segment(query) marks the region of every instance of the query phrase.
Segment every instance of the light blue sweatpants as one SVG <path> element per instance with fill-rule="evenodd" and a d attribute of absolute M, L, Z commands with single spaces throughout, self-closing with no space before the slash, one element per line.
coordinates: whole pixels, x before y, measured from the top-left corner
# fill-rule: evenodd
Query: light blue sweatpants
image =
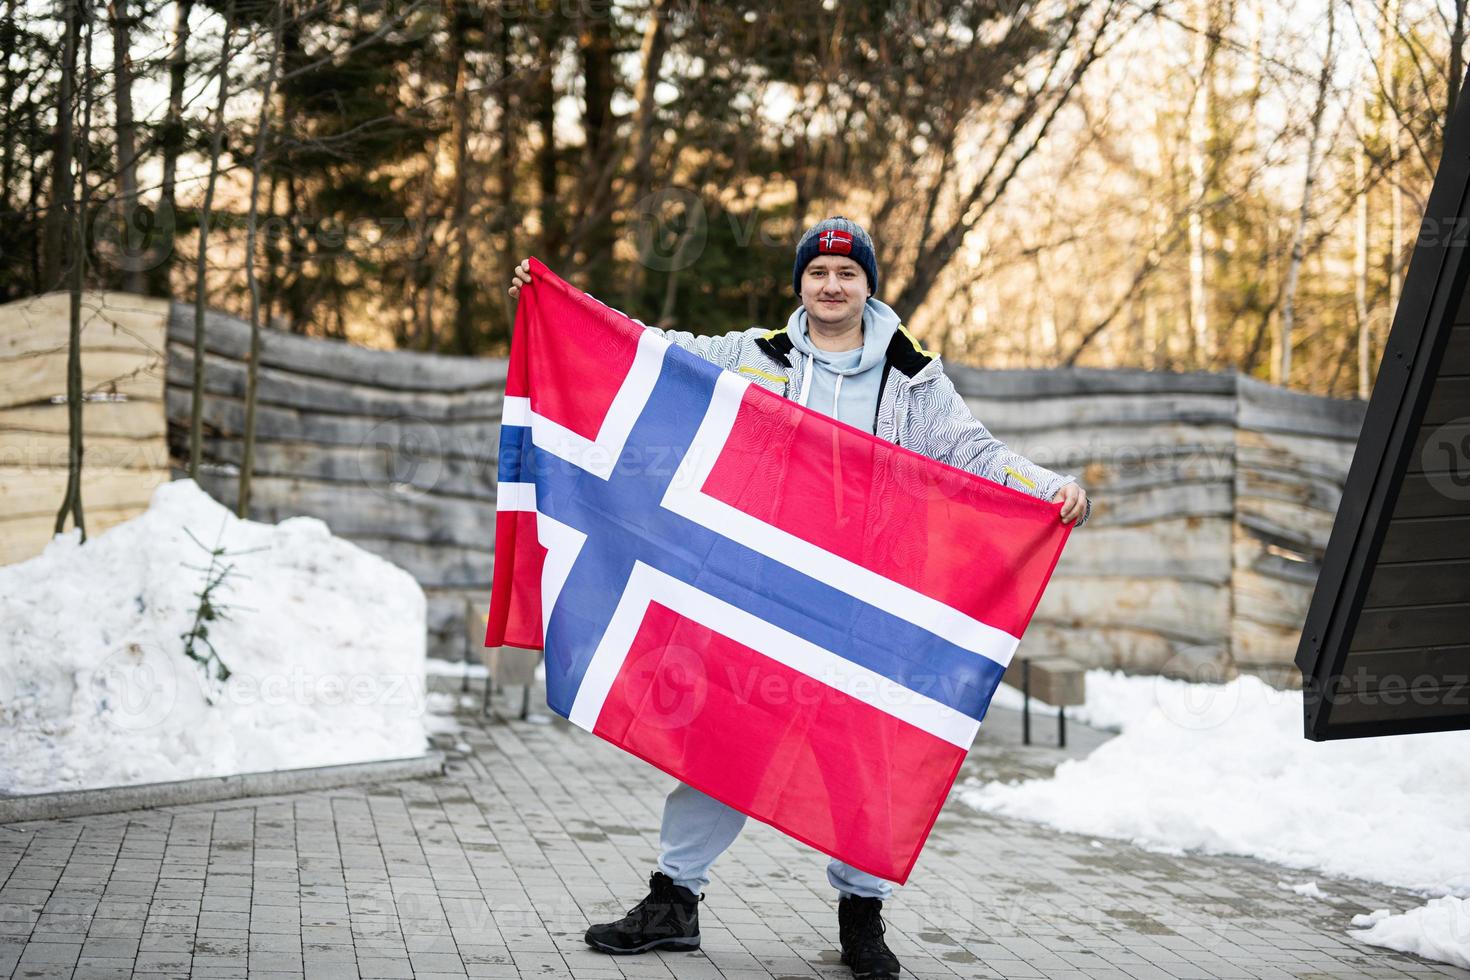
<path fill-rule="evenodd" d="M 735 841 L 747 818 L 744 814 L 683 783 L 679 783 L 667 797 L 663 813 L 660 839 L 662 852 L 658 864 L 660 870 L 677 884 L 699 895 L 708 881 L 709 869 L 715 860 Z M 827 879 L 841 894 L 887 900 L 893 893 L 893 883 L 831 858 L 827 867 Z"/>

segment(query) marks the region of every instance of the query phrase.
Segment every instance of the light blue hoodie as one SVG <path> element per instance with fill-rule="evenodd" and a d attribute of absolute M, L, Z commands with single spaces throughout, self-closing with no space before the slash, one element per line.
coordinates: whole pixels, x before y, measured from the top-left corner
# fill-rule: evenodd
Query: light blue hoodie
<path fill-rule="evenodd" d="M 788 333 L 795 348 L 813 359 L 815 369 L 807 373 L 807 391 L 797 393 L 797 399 L 809 407 L 868 432 L 874 432 L 874 422 L 886 351 L 900 324 L 897 314 L 881 301 L 868 296 L 863 312 L 863 345 L 853 350 L 841 352 L 824 351 L 814 346 L 809 336 L 807 310 L 800 306 L 788 319 Z"/>

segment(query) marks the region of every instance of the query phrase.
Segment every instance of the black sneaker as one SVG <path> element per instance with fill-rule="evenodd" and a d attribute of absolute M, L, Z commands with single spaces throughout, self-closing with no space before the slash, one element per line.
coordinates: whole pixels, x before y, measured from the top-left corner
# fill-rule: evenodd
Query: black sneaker
<path fill-rule="evenodd" d="M 587 944 L 597 950 L 611 954 L 633 954 L 659 949 L 678 951 L 696 950 L 700 945 L 698 922 L 698 903 L 703 899 L 656 870 L 650 877 L 650 893 L 621 919 L 614 922 L 590 926 L 585 936 Z"/>
<path fill-rule="evenodd" d="M 882 940 L 885 926 L 881 916 L 882 901 L 875 898 L 844 896 L 839 901 L 838 909 L 841 961 L 852 969 L 854 976 L 863 980 L 896 980 L 900 970 L 899 961 Z"/>

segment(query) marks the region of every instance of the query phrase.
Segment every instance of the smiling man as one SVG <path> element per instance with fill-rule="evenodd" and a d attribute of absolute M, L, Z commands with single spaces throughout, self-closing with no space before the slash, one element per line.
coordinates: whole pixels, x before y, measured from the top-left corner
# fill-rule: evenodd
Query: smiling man
<path fill-rule="evenodd" d="M 938 356 L 922 348 L 891 308 L 874 297 L 880 280 L 872 241 L 861 226 L 841 216 L 826 219 L 805 232 L 796 248 L 792 285 L 801 302 L 781 330 L 755 328 L 710 338 L 681 331 L 661 331 L 671 342 L 816 411 L 930 457 L 1059 505 L 1058 520 L 1079 525 L 1089 517 L 1092 503 L 1074 478 L 1050 471 L 1009 450 L 977 420 L 945 374 Z M 747 816 L 683 783 L 667 796 L 662 820 L 658 869 L 651 874 L 649 894 L 618 921 L 591 926 L 585 942 L 604 953 L 629 954 L 659 949 L 691 950 L 699 947 L 698 905 L 713 862 L 736 840 Z M 827 865 L 828 880 L 839 893 L 838 914 L 841 957 L 858 978 L 897 977 L 900 964 L 883 939 L 882 903 L 892 896 L 893 884 L 832 858 Z M 517 267 L 510 291 L 514 297 L 532 279 L 528 262 Z"/>

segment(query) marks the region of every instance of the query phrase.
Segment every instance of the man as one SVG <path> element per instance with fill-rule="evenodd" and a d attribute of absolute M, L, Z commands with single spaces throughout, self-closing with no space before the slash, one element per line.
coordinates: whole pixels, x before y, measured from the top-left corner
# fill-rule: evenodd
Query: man
<path fill-rule="evenodd" d="M 801 303 L 781 330 L 750 329 L 708 338 L 681 331 L 660 331 L 673 343 L 803 405 L 928 456 L 1060 505 L 1059 521 L 1081 525 L 1090 514 L 1091 503 L 1074 478 L 1054 473 L 1011 451 L 976 420 L 944 372 L 937 356 L 923 349 L 890 307 L 873 297 L 880 282 L 871 238 L 859 225 L 840 216 L 819 222 L 802 236 L 796 250 L 792 286 Z M 619 921 L 591 926 L 585 939 L 592 948 L 617 955 L 658 949 L 691 950 L 699 947 L 698 907 L 712 862 L 732 844 L 746 821 L 745 815 L 682 783 L 669 794 L 663 812 L 658 870 L 651 874 L 649 894 Z M 842 959 L 860 979 L 896 977 L 900 963 L 883 941 L 882 903 L 892 895 L 891 883 L 832 858 L 827 867 L 828 880 L 839 891 L 838 916 Z M 531 280 L 529 263 L 519 265 L 509 291 L 513 297 Z"/>

